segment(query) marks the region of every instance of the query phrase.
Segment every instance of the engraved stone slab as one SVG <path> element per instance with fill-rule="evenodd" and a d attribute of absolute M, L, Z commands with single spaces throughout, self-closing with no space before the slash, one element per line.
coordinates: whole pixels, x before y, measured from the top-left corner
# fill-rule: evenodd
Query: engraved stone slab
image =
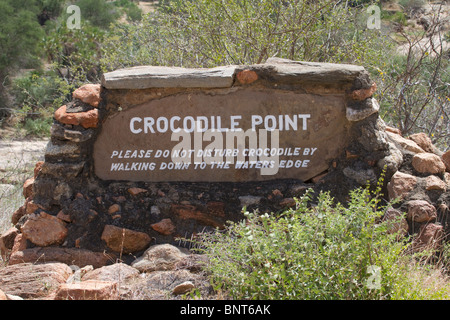
<path fill-rule="evenodd" d="M 349 122 L 346 117 L 344 94 L 317 95 L 278 90 L 248 88 L 234 91 L 214 92 L 198 91 L 174 95 L 150 101 L 114 114 L 104 121 L 101 131 L 95 143 L 93 156 L 96 176 L 104 180 L 147 181 L 152 182 L 166 181 L 221 182 L 258 181 L 278 179 L 300 179 L 306 181 L 327 169 L 334 158 L 338 157 L 347 140 Z"/>

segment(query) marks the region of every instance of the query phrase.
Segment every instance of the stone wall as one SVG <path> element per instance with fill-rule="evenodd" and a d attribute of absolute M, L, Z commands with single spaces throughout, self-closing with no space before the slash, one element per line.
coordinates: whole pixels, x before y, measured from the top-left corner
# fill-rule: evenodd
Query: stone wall
<path fill-rule="evenodd" d="M 385 169 L 385 183 L 390 182 L 384 193 L 391 198 L 401 194 L 408 201 L 399 203 L 395 209 L 408 213 L 409 232 L 417 232 L 421 223 L 446 220 L 450 198 L 447 191 L 449 182 L 449 158 L 435 149 L 427 149 L 413 138 L 405 139 L 384 124 L 378 115 L 378 103 L 371 97 L 377 88 L 362 67 L 355 66 L 298 62 L 280 59 L 269 59 L 265 64 L 246 66 L 229 66 L 210 69 L 188 69 L 161 67 L 138 67 L 105 74 L 102 83 L 85 85 L 75 91 L 71 102 L 56 111 L 44 162 L 36 164 L 35 175 L 24 184 L 25 203 L 12 216 L 13 228 L 3 235 L 0 242 L 4 256 L 11 254 L 10 263 L 29 262 L 39 256 L 60 256 L 64 259 L 91 259 L 95 265 L 106 264 L 119 256 L 122 260 L 133 259 L 151 245 L 163 243 L 182 244 L 180 237 L 189 238 L 200 232 L 224 227 L 226 221 L 242 219 L 241 207 L 262 212 L 277 212 L 295 205 L 294 197 L 299 197 L 309 188 L 331 191 L 338 201 L 345 202 L 349 190 L 368 184 L 375 185 Z M 102 164 L 94 159 L 98 141 L 109 141 L 102 129 L 107 121 L 139 106 L 169 97 L 202 94 L 225 97 L 246 90 L 297 93 L 319 97 L 332 96 L 342 100 L 345 107 L 343 130 L 344 144 L 337 153 L 324 159 L 327 167 L 311 177 L 300 179 L 295 175 L 288 178 L 259 181 L 183 181 L 183 176 L 177 181 L 141 181 L 105 180 L 98 177 L 97 170 Z M 409 200 L 425 200 L 433 208 L 438 208 L 438 214 L 430 213 L 422 206 L 416 210 L 415 203 Z M 432 165 L 429 157 L 436 158 L 437 168 L 429 169 Z M 333 141 L 324 141 L 323 145 L 332 147 Z M 447 168 L 438 163 L 447 160 Z M 326 125 L 334 119 L 324 119 Z"/>

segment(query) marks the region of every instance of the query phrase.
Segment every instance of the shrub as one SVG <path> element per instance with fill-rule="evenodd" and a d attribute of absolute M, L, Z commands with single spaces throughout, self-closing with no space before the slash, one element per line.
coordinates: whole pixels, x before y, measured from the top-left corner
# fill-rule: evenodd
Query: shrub
<path fill-rule="evenodd" d="M 385 208 L 378 209 L 378 197 L 370 197 L 370 192 L 366 189 L 357 189 L 351 193 L 348 208 L 338 204 L 334 205 L 333 200 L 328 193 L 320 193 L 316 206 L 311 207 L 307 204 L 311 199 L 309 193 L 297 201 L 297 208 L 285 211 L 280 216 L 245 212 L 246 219 L 240 222 L 230 224 L 224 232 L 218 231 L 212 234 L 203 234 L 200 241 L 201 249 L 210 259 L 207 268 L 217 289 L 225 290 L 233 299 L 388 299 L 394 295 L 403 276 L 402 252 L 404 248 L 404 244 L 396 240 L 397 235 L 388 232 L 391 221 L 379 222 Z"/>

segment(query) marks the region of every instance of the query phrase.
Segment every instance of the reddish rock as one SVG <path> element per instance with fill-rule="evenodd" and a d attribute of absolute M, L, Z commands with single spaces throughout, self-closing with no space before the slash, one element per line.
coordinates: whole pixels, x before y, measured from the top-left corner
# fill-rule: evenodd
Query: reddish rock
<path fill-rule="evenodd" d="M 425 224 L 421 225 L 417 238 L 413 242 L 413 246 L 414 250 L 419 251 L 427 249 L 436 250 L 441 249 L 442 243 L 444 236 L 443 226 L 434 223 Z"/>
<path fill-rule="evenodd" d="M 23 185 L 23 195 L 25 199 L 31 197 L 33 197 L 33 187 L 35 179 L 34 178 L 30 178 L 26 180 Z"/>
<path fill-rule="evenodd" d="M 21 251 L 25 250 L 27 247 L 27 241 L 23 234 L 20 233 L 15 237 L 13 246 L 11 250 L 11 253 L 10 257 L 9 264 L 11 264 L 11 257 L 18 252 Z M 32 261 L 27 261 L 30 262 Z"/>
<path fill-rule="evenodd" d="M 60 285 L 55 295 L 54 299 L 57 300 L 115 300 L 119 298 L 119 294 L 118 283 L 109 281 L 88 280 L 88 281 L 75 282 L 71 283 L 65 283 Z"/>
<path fill-rule="evenodd" d="M 13 248 L 15 239 L 18 234 L 19 234 L 19 230 L 14 227 L 12 227 L 9 229 L 0 236 L 0 253 L 4 260 L 6 261 Z"/>
<path fill-rule="evenodd" d="M 44 161 L 39 161 L 35 164 L 34 173 L 34 178 L 38 178 L 37 177 L 41 171 L 42 169 L 42 167 L 44 163 Z"/>
<path fill-rule="evenodd" d="M 64 124 L 76 125 L 80 125 L 86 128 L 96 128 L 98 125 L 98 118 L 99 116 L 98 109 L 93 109 L 85 112 L 71 113 L 67 113 L 66 105 L 62 105 L 59 109 L 55 111 L 54 116 L 56 120 Z"/>
<path fill-rule="evenodd" d="M 94 268 L 98 268 L 110 264 L 111 260 L 114 260 L 116 257 L 110 253 L 106 254 L 103 252 L 95 252 L 88 250 L 75 248 L 53 247 L 45 247 L 23 248 L 23 247 L 16 251 L 16 245 L 15 243 L 9 262 L 10 265 L 24 263 L 48 262 L 55 261 L 71 265 L 75 265 L 81 268 L 91 264 Z M 23 235 L 19 234 L 16 238 L 16 243 L 18 243 L 18 239 Z"/>
<path fill-rule="evenodd" d="M 1 290 L 0 291 L 0 301 L 4 300 L 8 300 L 8 299 L 5 293 Z"/>
<path fill-rule="evenodd" d="M 165 235 L 169 235 L 175 232 L 176 228 L 174 224 L 172 223 L 171 219 L 164 219 L 156 223 L 151 225 L 152 228 L 159 233 Z"/>
<path fill-rule="evenodd" d="M 185 205 L 181 204 L 177 205 L 172 205 L 170 210 L 180 218 L 184 220 L 189 219 L 193 219 L 203 224 L 208 225 L 215 227 L 223 228 L 223 224 L 217 220 L 212 216 L 199 210 L 199 209 L 192 205 Z"/>
<path fill-rule="evenodd" d="M 111 205 L 108 209 L 108 213 L 110 214 L 113 214 L 121 210 L 121 209 L 120 205 L 116 204 Z"/>
<path fill-rule="evenodd" d="M 0 269 L 0 286 L 6 294 L 16 295 L 25 298 L 34 298 L 34 299 L 46 297 L 55 291 L 62 283 L 63 285 L 72 273 L 71 269 L 67 264 L 61 263 L 47 263 L 43 264 L 29 263 L 20 263 L 22 264 L 10 265 Z"/>
<path fill-rule="evenodd" d="M 236 76 L 238 80 L 241 84 L 250 84 L 257 80 L 258 79 L 258 75 L 254 71 L 246 69 L 239 72 Z"/>
<path fill-rule="evenodd" d="M 415 153 L 423 153 L 426 152 L 413 141 L 409 139 L 405 138 L 398 134 L 388 131 L 386 131 L 388 138 L 398 147 L 405 150 Z"/>
<path fill-rule="evenodd" d="M 106 242 L 107 246 L 116 252 L 131 253 L 143 250 L 149 246 L 151 239 L 149 235 L 145 233 L 132 230 L 111 225 L 106 225 L 102 233 L 101 239 Z"/>
<path fill-rule="evenodd" d="M 134 187 L 130 188 L 129 187 L 128 191 L 130 194 L 134 196 L 139 194 L 142 193 L 147 192 L 147 190 L 145 189 Z"/>
<path fill-rule="evenodd" d="M 185 294 L 189 292 L 194 289 L 195 289 L 195 285 L 190 281 L 186 281 L 182 283 L 177 285 L 172 291 L 172 294 L 175 295 L 180 295 Z"/>
<path fill-rule="evenodd" d="M 352 99 L 354 100 L 361 101 L 366 99 L 372 97 L 377 88 L 377 86 L 375 82 L 370 86 L 372 87 L 365 89 L 361 89 L 352 91 L 351 96 Z"/>
<path fill-rule="evenodd" d="M 450 150 L 449 150 L 442 155 L 442 160 L 446 167 L 446 171 L 449 172 L 450 172 Z"/>
<path fill-rule="evenodd" d="M 141 272 L 166 271 L 169 270 L 174 270 L 177 264 L 181 262 L 188 255 L 188 251 L 185 249 L 176 247 L 172 245 L 168 244 L 163 244 L 159 245 L 154 245 L 148 248 L 144 253 L 144 254 L 131 263 L 131 266 L 137 269 Z"/>
<path fill-rule="evenodd" d="M 388 190 L 389 198 L 391 200 L 398 198 L 402 199 L 411 191 L 413 190 L 417 183 L 417 178 L 411 175 L 397 171 L 392 177 L 390 181 L 387 186 Z"/>
<path fill-rule="evenodd" d="M 437 212 L 435 207 L 426 201 L 422 200 L 412 200 L 407 203 L 408 210 L 407 215 L 408 220 L 420 223 L 429 222 L 437 218 Z"/>
<path fill-rule="evenodd" d="M 442 173 L 446 170 L 445 165 L 439 156 L 435 154 L 431 153 L 417 153 L 412 159 L 412 165 L 416 171 L 422 173 L 435 174 Z"/>
<path fill-rule="evenodd" d="M 65 214 L 62 210 L 60 210 L 57 215 L 56 217 L 65 222 L 70 223 L 72 221 L 69 214 Z"/>
<path fill-rule="evenodd" d="M 285 207 L 292 208 L 290 207 L 295 207 L 296 205 L 296 201 L 292 198 L 285 198 L 280 202 L 280 206 Z"/>
<path fill-rule="evenodd" d="M 414 141 L 420 147 L 426 152 L 430 153 L 434 153 L 435 149 L 435 148 L 431 140 L 427 134 L 423 133 L 415 133 L 417 134 L 410 135 L 408 138 Z"/>
<path fill-rule="evenodd" d="M 67 236 L 67 229 L 65 226 L 64 222 L 59 219 L 44 212 L 39 213 L 41 214 L 31 214 L 28 219 L 22 227 L 21 230 L 24 236 L 33 243 L 39 246 L 43 247 L 55 244 L 61 244 Z"/>
<path fill-rule="evenodd" d="M 26 203 L 25 203 L 20 207 L 13 213 L 11 217 L 11 221 L 13 225 L 17 224 L 21 217 L 22 218 L 26 213 Z"/>
<path fill-rule="evenodd" d="M 84 102 L 89 104 L 94 107 L 98 107 L 99 103 L 101 100 L 100 94 L 101 92 L 101 85 L 99 84 L 85 84 L 73 92 L 73 98 L 78 99 Z"/>
<path fill-rule="evenodd" d="M 446 189 L 446 183 L 439 178 L 439 177 L 432 175 L 426 177 L 426 190 L 440 190 L 445 191 Z"/>
<path fill-rule="evenodd" d="M 38 204 L 34 203 L 34 201 L 30 199 L 32 198 L 27 198 L 25 204 L 26 207 L 25 212 L 27 214 L 32 214 L 36 212 L 40 207 Z"/>

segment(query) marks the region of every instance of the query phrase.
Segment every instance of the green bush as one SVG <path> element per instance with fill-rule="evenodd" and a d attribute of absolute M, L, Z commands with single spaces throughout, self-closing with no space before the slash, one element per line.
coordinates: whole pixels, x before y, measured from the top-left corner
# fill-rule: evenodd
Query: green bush
<path fill-rule="evenodd" d="M 333 204 L 333 200 L 328 193 L 321 193 L 315 206 L 308 205 L 311 199 L 309 193 L 297 201 L 297 208 L 283 212 L 280 216 L 245 212 L 245 219 L 236 223 L 230 223 L 225 231 L 201 234 L 198 244 L 200 252 L 206 254 L 209 260 L 205 268 L 210 275 L 213 286 L 227 294 L 233 299 L 318 299 L 370 299 L 449 298 L 447 285 L 429 292 L 412 280 L 412 274 L 422 279 L 425 272 L 403 253 L 406 246 L 395 233 L 389 232 L 397 221 L 381 220 L 386 207 L 379 207 L 379 201 L 366 189 L 358 189 L 351 192 L 348 206 Z"/>
<path fill-rule="evenodd" d="M 367 189 L 359 189 L 352 192 L 349 206 L 335 205 L 328 193 L 321 193 L 316 207 L 308 207 L 310 199 L 308 194 L 297 201 L 297 209 L 284 212 L 278 216 L 245 212 L 246 219 L 237 223 L 231 223 L 224 233 L 204 234 L 201 242 L 202 250 L 210 259 L 207 268 L 217 289 L 225 290 L 233 299 L 387 299 L 392 296 L 396 283 L 403 276 L 399 262 L 404 245 L 396 240 L 396 235 L 387 233 L 389 222 L 378 222 L 384 211 L 377 209 L 377 198 L 371 198 Z"/>

